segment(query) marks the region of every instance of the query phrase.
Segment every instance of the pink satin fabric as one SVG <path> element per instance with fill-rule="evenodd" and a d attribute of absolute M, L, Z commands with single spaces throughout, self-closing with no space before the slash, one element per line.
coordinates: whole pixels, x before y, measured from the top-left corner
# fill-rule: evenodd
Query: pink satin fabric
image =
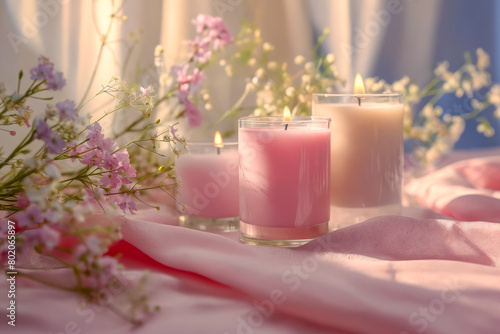
<path fill-rule="evenodd" d="M 500 209 L 498 169 L 500 165 L 499 158 L 489 157 L 456 163 L 409 182 L 406 191 L 413 204 L 424 208 L 405 208 L 404 216 L 382 216 L 332 232 L 301 247 L 289 249 L 250 246 L 239 243 L 237 233 L 210 233 L 178 227 L 173 206 L 162 206 L 161 211 L 142 209 L 136 216 L 127 216 L 122 228 L 124 240 L 113 247 L 111 254 L 122 253 L 128 268 L 125 275 L 136 280 L 140 269 L 148 268 L 152 271 L 149 286 L 151 304 L 161 305 L 161 311 L 147 319 L 144 325 L 135 328 L 99 305 L 78 306 L 78 301 L 73 295 L 18 278 L 16 301 L 18 306 L 16 328 L 8 327 L 6 318 L 0 321 L 0 333 L 72 333 L 131 333 L 341 333 L 447 333 L 500 333 Z M 67 271 L 51 270 L 42 274 L 55 279 L 68 279 Z M 6 305 L 7 281 L 0 282 L 0 305 Z M 117 302 L 120 296 L 110 295 Z"/>

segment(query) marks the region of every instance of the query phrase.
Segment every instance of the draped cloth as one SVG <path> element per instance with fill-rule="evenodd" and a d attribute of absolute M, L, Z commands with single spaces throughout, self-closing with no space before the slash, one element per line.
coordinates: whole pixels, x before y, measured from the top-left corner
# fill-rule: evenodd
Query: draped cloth
<path fill-rule="evenodd" d="M 137 215 L 126 217 L 122 226 L 123 240 L 113 246 L 110 254 L 122 253 L 128 279 L 135 280 L 139 277 L 138 269 L 149 269 L 151 273 L 147 289 L 151 304 L 161 306 L 161 310 L 147 319 L 144 325 L 134 328 L 100 304 L 82 306 L 73 295 L 18 278 L 17 285 L 17 329 L 8 328 L 5 320 L 0 323 L 1 332 L 14 333 L 62 332 L 66 326 L 92 333 L 335 333 L 497 333 L 500 325 L 500 224 L 500 203 L 499 155 L 457 161 L 408 182 L 405 191 L 414 207 L 406 207 L 403 216 L 380 216 L 352 226 L 337 230 L 298 248 L 275 248 L 244 245 L 239 242 L 237 233 L 210 233 L 178 227 L 175 209 L 164 201 L 160 211 L 141 209 Z M 68 280 L 69 274 L 61 270 L 50 270 L 42 273 L 51 279 Z M 7 284 L 3 279 L 0 289 L 7 292 Z M 118 300 L 118 295 L 110 294 L 109 301 Z M 5 306 L 6 293 L 0 297 Z"/>

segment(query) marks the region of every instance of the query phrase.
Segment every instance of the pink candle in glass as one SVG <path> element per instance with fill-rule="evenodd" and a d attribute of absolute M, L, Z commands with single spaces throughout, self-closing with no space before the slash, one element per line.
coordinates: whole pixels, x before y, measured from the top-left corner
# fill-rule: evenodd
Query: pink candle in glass
<path fill-rule="evenodd" d="M 249 117 L 240 119 L 239 138 L 240 166 L 240 239 L 248 243 L 279 246 L 297 246 L 328 232 L 330 183 L 330 119 L 313 117 L 296 117 L 285 121 L 280 117 Z"/>
<path fill-rule="evenodd" d="M 223 143 L 219 133 L 220 143 L 188 143 L 188 152 L 180 156 L 176 163 L 176 174 L 180 181 L 180 187 L 176 197 L 177 207 L 180 214 L 179 221 L 184 226 L 205 230 L 233 230 L 238 228 L 239 219 L 238 182 L 238 156 L 237 143 Z"/>

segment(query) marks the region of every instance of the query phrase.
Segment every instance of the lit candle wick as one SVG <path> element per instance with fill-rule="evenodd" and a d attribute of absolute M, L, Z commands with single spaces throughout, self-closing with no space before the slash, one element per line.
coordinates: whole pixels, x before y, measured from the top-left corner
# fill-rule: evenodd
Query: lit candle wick
<path fill-rule="evenodd" d="M 286 107 L 285 105 L 283 116 L 283 121 L 290 121 L 292 120 L 290 110 L 287 105 Z M 285 131 L 286 131 L 288 127 L 288 123 L 286 123 L 285 126 Z"/>
<path fill-rule="evenodd" d="M 214 138 L 214 146 L 216 147 L 217 151 L 217 155 L 220 155 L 221 151 L 220 149 L 224 146 L 223 145 L 222 137 L 219 131 L 216 131 Z"/>
<path fill-rule="evenodd" d="M 365 89 L 362 77 L 361 76 L 358 72 L 357 74 L 354 81 L 354 94 L 358 94 L 362 95 L 365 94 Z M 358 106 L 361 106 L 361 101 L 362 97 L 358 96 L 354 96 L 358 99 Z"/>

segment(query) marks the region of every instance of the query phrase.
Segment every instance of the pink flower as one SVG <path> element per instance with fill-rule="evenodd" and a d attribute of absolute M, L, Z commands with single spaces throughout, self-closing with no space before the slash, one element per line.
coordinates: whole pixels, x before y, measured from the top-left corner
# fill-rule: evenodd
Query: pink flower
<path fill-rule="evenodd" d="M 16 135 L 16 131 L 11 131 L 9 132 L 11 136 L 15 136 Z"/>
<path fill-rule="evenodd" d="M 134 167 L 130 164 L 130 160 L 128 151 L 124 150 L 120 150 L 113 154 L 116 158 L 118 170 L 127 173 L 129 176 L 134 177 L 136 176 L 136 171 Z"/>
<path fill-rule="evenodd" d="M 72 144 L 68 144 L 69 147 L 73 146 L 73 148 L 69 151 L 69 155 L 74 157 L 71 158 L 72 162 L 74 162 L 76 158 L 77 155 L 78 157 L 81 153 L 86 151 L 90 149 L 88 146 L 89 145 L 84 144 L 77 146 Z"/>
<path fill-rule="evenodd" d="M 172 66 L 171 70 L 173 75 L 176 79 L 178 83 L 178 93 L 177 95 L 181 103 L 184 103 L 190 93 L 194 93 L 200 90 L 200 82 L 205 78 L 204 74 L 200 72 L 198 68 L 194 69 L 192 74 L 188 76 L 187 72 L 189 68 L 189 64 L 185 64 L 181 66 Z"/>
<path fill-rule="evenodd" d="M 170 131 L 172 135 L 172 136 L 175 140 L 180 141 L 180 139 L 177 135 L 178 129 L 174 126 L 168 126 L 170 127 Z"/>
<path fill-rule="evenodd" d="M 135 214 L 136 210 L 137 211 L 135 203 L 131 200 L 131 196 L 128 194 L 124 194 L 122 198 L 122 202 L 118 203 L 118 206 L 121 208 L 126 215 L 128 209 L 131 214 Z"/>
<path fill-rule="evenodd" d="M 85 188 L 86 196 L 84 197 L 84 201 L 88 203 L 88 202 L 97 201 L 103 201 L 107 198 L 105 198 L 105 193 L 103 189 L 99 187 L 95 187 L 94 189 Z"/>
<path fill-rule="evenodd" d="M 47 225 L 44 225 L 39 228 L 25 231 L 23 234 L 25 238 L 27 244 L 33 244 L 39 246 L 41 245 L 50 250 L 55 248 L 59 244 L 60 238 L 60 232 L 52 228 Z"/>
<path fill-rule="evenodd" d="M 186 41 L 187 45 L 191 48 L 191 53 L 189 57 L 198 62 L 203 64 L 209 61 L 212 55 L 212 51 L 210 47 L 210 39 L 206 38 L 201 38 L 197 35 L 193 41 Z"/>
<path fill-rule="evenodd" d="M 23 193 L 17 197 L 17 200 L 13 205 L 17 207 L 23 208 L 28 206 L 29 204 L 30 206 L 30 202 L 26 195 Z"/>
<path fill-rule="evenodd" d="M 198 14 L 198 16 L 194 19 L 192 21 L 196 28 L 196 32 L 199 34 L 200 33 L 211 24 L 212 17 L 208 15 L 202 14 Z"/>
<path fill-rule="evenodd" d="M 104 286 L 108 284 L 109 280 L 117 273 L 118 263 L 116 259 L 112 257 L 108 256 L 103 256 L 96 261 L 98 267 L 97 280 L 100 286 Z"/>
<path fill-rule="evenodd" d="M 188 124 L 189 122 L 190 127 L 199 127 L 203 119 L 203 117 L 200 111 L 190 100 L 186 99 L 184 102 L 185 108 L 185 113 L 188 119 Z"/>
<path fill-rule="evenodd" d="M 141 97 L 147 96 L 150 92 L 150 89 L 149 88 L 145 88 L 141 86 L 140 89 L 141 93 Z"/>
<path fill-rule="evenodd" d="M 59 113 L 60 118 L 63 120 L 75 120 L 77 115 L 76 114 L 76 106 L 74 102 L 75 101 L 68 100 L 63 101 L 65 102 L 60 102 L 55 105 L 56 108 Z"/>
<path fill-rule="evenodd" d="M 81 163 L 92 166 L 99 166 L 103 160 L 102 155 L 102 151 L 96 148 L 82 154 L 81 157 L 82 155 Z"/>
<path fill-rule="evenodd" d="M 15 216 L 19 227 L 31 227 L 43 222 L 44 220 L 42 212 L 40 208 L 35 204 L 30 204 L 26 209 L 19 212 Z"/>
<path fill-rule="evenodd" d="M 100 181 L 102 185 L 106 188 L 118 188 L 121 186 L 122 182 L 117 172 L 108 172 L 103 175 Z"/>
<path fill-rule="evenodd" d="M 196 26 L 196 30 L 199 35 L 192 41 L 188 41 L 188 43 L 192 49 L 191 57 L 195 60 L 204 63 L 210 59 L 212 50 L 217 50 L 232 42 L 233 38 L 227 29 L 220 17 L 214 17 L 202 14 L 200 14 L 191 22 Z M 212 44 L 212 49 L 210 49 L 210 44 Z"/>
<path fill-rule="evenodd" d="M 112 153 L 113 149 L 114 143 L 111 139 L 105 138 L 102 132 L 102 128 L 99 123 L 95 123 L 95 124 L 91 126 L 87 126 L 87 129 L 90 131 L 86 138 L 90 147 L 92 148 L 96 147 L 102 150 L 103 154 L 108 153 Z"/>

